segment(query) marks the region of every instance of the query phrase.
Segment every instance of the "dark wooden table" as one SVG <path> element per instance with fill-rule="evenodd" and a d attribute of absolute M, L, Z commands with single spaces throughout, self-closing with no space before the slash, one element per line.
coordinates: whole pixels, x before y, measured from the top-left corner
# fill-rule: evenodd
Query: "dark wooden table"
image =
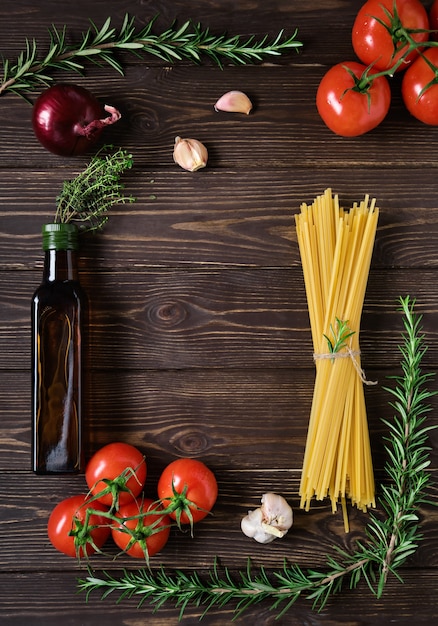
<path fill-rule="evenodd" d="M 153 57 L 122 57 L 126 72 L 124 79 L 111 69 L 88 66 L 84 77 L 59 72 L 54 78 L 79 83 L 122 110 L 123 119 L 107 132 L 106 140 L 132 151 L 135 164 L 124 182 L 137 201 L 113 210 L 104 232 L 84 241 L 81 254 L 81 280 L 91 299 L 92 404 L 88 422 L 88 453 L 116 439 L 137 445 L 148 457 L 150 491 L 162 468 L 176 457 L 191 456 L 204 460 L 218 475 L 219 496 L 214 515 L 197 527 L 194 539 L 174 533 L 153 567 L 195 569 L 204 577 L 217 557 L 232 570 L 245 570 L 247 558 L 271 571 L 281 568 L 284 559 L 321 570 L 334 545 L 350 550 L 363 535 L 366 516 L 351 511 L 352 532 L 344 534 L 341 513 L 332 515 L 327 502 L 316 503 L 308 514 L 299 509 L 298 486 L 314 380 L 310 327 L 293 219 L 300 206 L 331 186 L 345 205 L 368 194 L 377 198 L 381 213 L 363 314 L 361 345 L 367 375 L 381 383 L 365 391 L 377 479 L 382 478 L 384 418 L 392 416 L 384 386 L 387 376 L 399 373 L 401 318 L 396 299 L 407 294 L 417 299 L 429 347 L 424 364 L 432 372 L 438 364 L 438 269 L 437 130 L 413 120 L 401 104 L 398 79 L 393 80 L 393 103 L 387 119 L 374 131 L 356 140 L 337 137 L 324 126 L 315 110 L 315 92 L 322 75 L 331 64 L 354 58 L 350 40 L 351 26 L 361 1 L 211 1 L 161 0 L 155 2 L 80 0 L 67 4 L 52 0 L 3 0 L 0 7 L 0 52 L 12 60 L 33 37 L 43 51 L 48 42 L 47 27 L 66 25 L 73 41 L 88 27 L 90 17 L 99 25 L 110 15 L 118 26 L 127 11 L 142 23 L 159 12 L 156 29 L 190 18 L 217 33 L 271 35 L 297 28 L 304 49 L 252 66 L 169 64 Z M 48 516 L 58 500 L 84 490 L 84 477 L 36 477 L 30 470 L 30 298 L 42 274 L 41 225 L 51 220 L 62 181 L 80 172 L 89 158 L 63 159 L 47 152 L 37 143 L 31 128 L 31 106 L 16 96 L 8 93 L 0 98 L 0 246 L 0 369 L 0 473 L 0 622 L 9 626 L 127 624 L 171 625 L 177 623 L 179 611 L 168 603 L 154 615 L 149 605 L 137 610 L 135 599 L 120 602 L 76 593 L 77 563 L 53 550 L 45 533 Z M 431 624 L 437 613 L 438 552 L 436 507 L 424 506 L 420 511 L 424 539 L 401 571 L 405 584 L 390 576 L 383 598 L 376 600 L 365 584 L 332 598 L 318 615 L 303 598 L 276 624 L 340 625 Z M 240 520 L 268 489 L 285 495 L 295 508 L 295 525 L 287 537 L 267 548 L 241 535 Z M 173 141 L 176 135 L 200 139 L 211 153 L 207 169 L 186 173 L 172 162 Z M 246 91 L 255 104 L 250 116 L 215 113 L 213 106 L 217 98 L 231 88 Z M 270 603 L 260 603 L 236 620 L 235 624 L 274 625 Z M 139 568 L 137 560 L 96 557 L 95 568 L 116 571 Z M 233 605 L 210 612 L 201 622 L 210 626 L 232 623 Z M 181 624 L 196 624 L 203 609 L 189 606 Z M 437 431 L 431 437 L 432 474 L 437 476 Z M 437 399 L 430 419 L 436 423 Z"/>

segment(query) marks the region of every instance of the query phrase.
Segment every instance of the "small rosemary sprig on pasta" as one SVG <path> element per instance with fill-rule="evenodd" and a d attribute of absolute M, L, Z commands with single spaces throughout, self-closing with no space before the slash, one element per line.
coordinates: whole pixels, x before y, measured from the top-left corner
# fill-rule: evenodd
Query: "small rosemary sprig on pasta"
<path fill-rule="evenodd" d="M 104 146 L 90 161 L 83 171 L 73 179 L 64 181 L 61 191 L 56 200 L 57 208 L 54 221 L 60 223 L 73 222 L 77 224 L 81 231 L 88 231 L 101 229 L 107 220 L 107 211 L 116 204 L 135 201 L 132 197 L 123 195 L 124 186 L 120 181 L 121 175 L 128 169 L 132 167 L 133 162 L 132 155 L 120 148 L 111 153 L 112 146 Z"/>
<path fill-rule="evenodd" d="M 269 573 L 263 568 L 253 573 L 249 559 L 246 570 L 234 577 L 229 569 L 219 567 L 216 561 L 207 579 L 202 579 L 196 572 L 186 573 L 179 570 L 169 573 L 162 569 L 155 572 L 144 568 L 137 571 L 126 571 L 120 579 L 107 573 L 101 578 L 89 571 L 89 576 L 79 581 L 79 589 L 87 593 L 87 599 L 93 590 L 101 590 L 103 599 L 114 591 L 122 597 L 137 597 L 140 606 L 147 601 L 157 609 L 167 602 L 173 602 L 180 610 L 180 619 L 188 605 L 205 606 L 205 612 L 232 602 L 236 616 L 263 600 L 270 601 L 281 616 L 302 596 L 312 601 L 314 609 L 322 610 L 331 596 L 340 592 L 344 585 L 353 588 L 364 578 L 376 598 L 381 598 L 389 573 L 401 580 L 397 570 L 416 549 L 420 540 L 418 508 L 427 501 L 426 491 L 430 484 L 429 463 L 428 433 L 434 426 L 425 426 L 426 415 L 432 409 L 427 402 L 436 392 L 427 391 L 426 385 L 434 374 L 422 373 L 421 362 L 426 351 L 421 326 L 421 317 L 414 313 L 415 301 L 408 296 L 400 299 L 401 310 L 404 314 L 404 329 L 401 348 L 403 375 L 393 377 L 395 388 L 386 388 L 395 400 L 390 403 L 397 413 L 393 421 L 383 420 L 389 429 L 386 448 L 388 459 L 385 469 L 391 484 L 382 486 L 381 504 L 387 518 L 371 514 L 371 519 L 366 528 L 366 540 L 358 543 L 355 551 L 350 554 L 336 547 L 338 558 L 326 556 L 327 570 L 306 569 L 285 562 L 282 569 Z"/>
<path fill-rule="evenodd" d="M 179 27 L 174 22 L 170 27 L 159 34 L 153 34 L 152 29 L 157 17 L 151 18 L 143 28 L 137 29 L 134 18 L 126 14 L 120 30 L 113 26 L 110 16 L 99 29 L 91 20 L 91 27 L 81 35 L 79 45 L 67 45 L 66 40 L 66 26 L 60 29 L 53 26 L 49 30 L 50 44 L 46 55 L 40 55 L 35 39 L 27 39 L 25 49 L 19 55 L 15 63 L 3 60 L 3 74 L 0 86 L 0 95 L 9 92 L 25 97 L 34 90 L 48 85 L 53 80 L 49 70 L 57 69 L 81 73 L 85 70 L 84 60 L 100 65 L 107 64 L 123 75 L 123 67 L 116 54 L 122 51 L 130 52 L 138 56 L 142 53 L 150 54 L 171 63 L 185 59 L 199 64 L 203 55 L 221 67 L 223 59 L 235 64 L 245 64 L 254 63 L 268 56 L 277 56 L 289 50 L 300 48 L 303 44 L 296 40 L 297 30 L 289 37 L 285 37 L 282 29 L 272 40 L 266 35 L 259 40 L 252 36 L 245 38 L 240 35 L 230 36 L 226 34 L 212 35 L 211 30 L 189 20 Z"/>
<path fill-rule="evenodd" d="M 329 352 L 334 354 L 338 352 L 346 346 L 348 340 L 351 336 L 355 334 L 355 331 L 351 331 L 348 325 L 348 321 L 343 321 L 336 317 L 336 330 L 331 323 L 330 330 L 332 334 L 332 339 L 328 336 L 324 334 L 324 336 L 327 341 Z"/>

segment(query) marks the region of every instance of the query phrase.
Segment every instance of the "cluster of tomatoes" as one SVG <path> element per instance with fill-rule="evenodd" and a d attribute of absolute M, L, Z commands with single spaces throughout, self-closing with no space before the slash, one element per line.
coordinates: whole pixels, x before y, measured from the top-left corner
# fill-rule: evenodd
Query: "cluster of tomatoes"
<path fill-rule="evenodd" d="M 149 559 L 167 544 L 172 524 L 181 528 L 185 525 L 191 526 L 205 517 L 211 510 L 217 499 L 218 489 L 216 478 L 211 470 L 201 461 L 189 458 L 178 459 L 169 464 L 160 475 L 157 490 L 158 496 L 155 501 L 143 495 L 147 472 L 146 458 L 137 448 L 127 443 L 115 442 L 105 446 L 95 453 L 86 467 L 85 478 L 89 489 L 88 493 L 69 497 L 57 504 L 50 515 L 48 523 L 48 535 L 53 547 L 68 556 L 80 558 L 100 551 L 110 536 L 121 551 L 133 557 Z"/>
<path fill-rule="evenodd" d="M 391 90 L 388 79 L 398 72 L 404 72 L 401 87 L 403 102 L 414 117 L 427 124 L 438 125 L 438 50 L 437 46 L 438 22 L 438 0 L 434 2 L 428 13 L 420 0 L 367 0 L 356 16 L 352 31 L 352 43 L 354 51 L 360 62 L 349 61 L 335 65 L 323 76 L 317 91 L 316 101 L 318 112 L 327 126 L 338 135 L 351 137 L 361 135 L 371 130 L 381 123 L 388 113 L 391 102 Z"/>

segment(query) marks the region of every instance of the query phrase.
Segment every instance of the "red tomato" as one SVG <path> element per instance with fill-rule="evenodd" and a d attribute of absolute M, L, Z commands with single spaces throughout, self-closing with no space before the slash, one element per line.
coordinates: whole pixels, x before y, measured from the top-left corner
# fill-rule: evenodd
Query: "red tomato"
<path fill-rule="evenodd" d="M 417 29 L 427 31 L 429 27 L 429 21 L 427 13 L 420 0 L 396 0 L 396 13 L 394 9 L 394 0 L 367 0 L 357 14 L 352 31 L 352 42 L 354 51 L 360 60 L 367 66 L 373 64 L 373 71 L 390 69 L 395 63 L 407 50 L 409 37 L 418 42 L 427 41 L 429 34 L 425 32 L 413 33 Z M 397 70 L 405 69 L 410 62 L 417 57 L 418 52 L 413 49 L 403 62 Z"/>
<path fill-rule="evenodd" d="M 365 133 L 376 127 L 385 117 L 389 109 L 391 98 L 390 88 L 387 79 L 383 76 L 374 79 L 371 84 L 357 85 L 366 67 L 356 62 L 348 62 L 335 65 L 326 73 L 321 81 L 317 91 L 316 102 L 318 111 L 325 124 L 335 133 L 342 136 L 357 136 Z"/>
<path fill-rule="evenodd" d="M 110 535 L 109 519 L 97 514 L 91 513 L 88 520 L 88 530 L 84 531 L 84 523 L 86 519 L 86 511 L 89 509 L 106 512 L 108 508 L 96 501 L 90 502 L 86 495 L 75 495 L 64 500 L 57 504 L 49 517 L 47 530 L 50 541 L 57 550 L 71 557 L 83 557 L 91 554 L 102 547 Z"/>
<path fill-rule="evenodd" d="M 437 32 L 431 34 L 431 38 L 435 41 L 437 41 L 438 40 L 438 0 L 435 0 L 430 9 L 429 16 L 429 25 L 431 30 L 437 31 Z"/>
<path fill-rule="evenodd" d="M 216 478 L 211 470 L 201 461 L 194 459 L 177 459 L 168 465 L 161 474 L 158 484 L 158 495 L 164 507 L 171 509 L 169 515 L 180 524 L 193 524 L 204 518 L 211 510 L 217 499 L 218 489 Z"/>
<path fill-rule="evenodd" d="M 147 468 L 144 456 L 137 448 L 127 443 L 115 442 L 103 447 L 93 455 L 86 468 L 85 476 L 88 487 L 93 495 L 101 494 L 97 500 L 110 507 L 115 503 L 115 508 L 135 499 L 143 489 L 147 473 Z"/>
<path fill-rule="evenodd" d="M 436 76 L 436 71 L 428 64 L 427 59 L 436 68 L 438 65 L 438 48 L 429 48 L 411 65 L 403 76 L 402 87 L 402 94 L 403 100 L 407 108 L 412 115 L 424 123 L 431 125 L 438 125 L 438 82 Z"/>
<path fill-rule="evenodd" d="M 152 556 L 161 550 L 166 544 L 169 538 L 171 521 L 169 516 L 158 513 L 144 514 L 148 511 L 161 511 L 161 506 L 155 503 L 150 499 L 138 499 L 122 506 L 117 513 L 116 516 L 122 520 L 118 526 L 113 526 L 111 530 L 113 539 L 117 546 L 134 558 L 147 558 Z"/>

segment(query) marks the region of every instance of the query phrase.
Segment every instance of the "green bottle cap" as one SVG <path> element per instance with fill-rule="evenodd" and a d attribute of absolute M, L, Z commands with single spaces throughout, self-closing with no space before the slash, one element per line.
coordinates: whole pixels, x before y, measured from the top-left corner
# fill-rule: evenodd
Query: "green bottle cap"
<path fill-rule="evenodd" d="M 75 224 L 67 223 L 52 223 L 43 225 L 42 229 L 43 243 L 43 250 L 77 250 L 79 246 L 78 229 Z"/>

